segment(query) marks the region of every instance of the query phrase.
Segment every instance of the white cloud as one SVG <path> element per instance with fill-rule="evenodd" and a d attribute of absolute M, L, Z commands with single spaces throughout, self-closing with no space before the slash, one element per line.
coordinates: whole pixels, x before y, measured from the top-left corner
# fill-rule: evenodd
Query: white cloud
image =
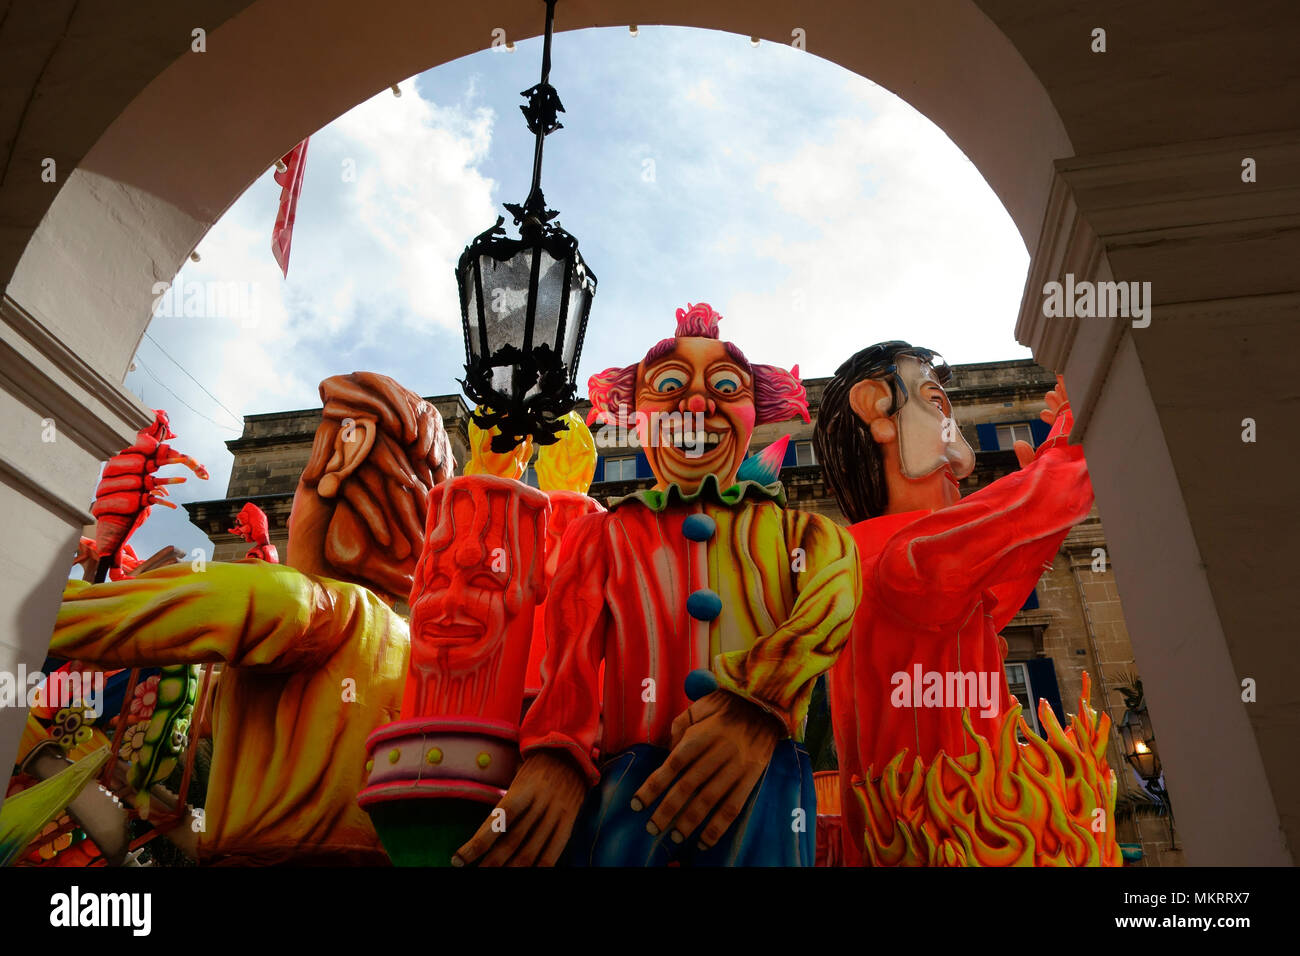
<path fill-rule="evenodd" d="M 491 138 L 493 111 L 481 107 L 469 113 L 453 108 L 442 108 L 416 95 L 397 98 L 386 92 L 351 110 L 329 126 L 346 158 L 356 160 L 356 188 L 344 191 L 346 210 L 364 226 L 370 239 L 393 260 L 387 278 L 405 293 L 404 320 L 415 325 L 428 323 L 454 329 L 459 325 L 459 304 L 452 269 L 468 239 L 493 223 L 496 211 L 491 200 L 492 183 L 475 168 L 486 156 Z"/>
<path fill-rule="evenodd" d="M 801 340 L 797 355 L 806 374 L 828 374 L 848 355 L 879 340 L 901 338 L 938 349 L 954 362 L 988 359 L 988 329 L 1006 330 L 1015 320 L 1028 261 L 1020 236 L 991 189 L 945 134 L 912 108 L 879 87 L 861 82 L 864 114 L 836 118 L 826 139 L 801 144 L 788 159 L 759 165 L 754 182 L 799 226 L 753 237 L 753 254 L 778 266 L 776 286 L 731 296 L 728 307 L 744 318 L 747 347 L 754 355 L 791 353 L 789 330 L 810 323 L 826 334 Z M 999 357 L 1015 355 L 1015 346 L 998 346 Z"/>
<path fill-rule="evenodd" d="M 158 315 L 138 353 L 142 368 L 127 381 L 154 406 L 168 409 L 179 448 L 208 465 L 213 477 L 205 483 L 193 478 L 172 493 L 176 501 L 218 498 L 225 495 L 232 459 L 223 442 L 238 435 L 234 421 L 218 402 L 239 415 L 317 405 L 319 380 L 357 367 L 350 353 L 367 346 L 407 341 L 413 330 L 459 329 L 460 318 L 453 269 L 466 241 L 495 221 L 491 182 L 477 168 L 489 150 L 494 115 L 489 110 L 442 107 L 424 100 L 408 82 L 400 99 L 386 91 L 356 107 L 311 138 L 286 281 L 271 253 L 270 239 L 280 193 L 268 170 L 222 217 L 200 244 L 201 262 L 188 263 L 173 283 L 184 290 L 234 282 L 251 291 L 257 315 Z M 135 536 L 136 551 L 148 554 L 170 542 L 187 549 L 205 544 L 184 515 L 158 508 Z M 390 365 L 379 368 L 409 382 L 405 371 L 420 359 L 398 348 Z M 201 384 L 200 388 L 159 351 L 159 344 Z M 344 181 L 345 159 L 356 169 L 355 182 Z M 175 396 L 163 389 L 147 372 L 159 376 Z"/>
<path fill-rule="evenodd" d="M 711 80 L 705 78 L 698 81 L 685 91 L 684 95 L 686 100 L 706 109 L 717 109 L 719 105 L 717 96 Z"/>

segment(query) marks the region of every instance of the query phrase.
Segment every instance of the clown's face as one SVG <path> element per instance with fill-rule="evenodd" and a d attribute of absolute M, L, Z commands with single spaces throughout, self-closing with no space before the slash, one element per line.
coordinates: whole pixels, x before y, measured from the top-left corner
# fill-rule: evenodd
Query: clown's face
<path fill-rule="evenodd" d="M 943 469 L 954 484 L 971 473 L 974 467 L 974 454 L 956 425 L 950 402 L 931 365 L 909 355 L 902 355 L 898 361 L 898 377 L 907 393 L 907 400 L 896 414 L 901 472 L 906 479 L 915 480 L 926 478 Z"/>
<path fill-rule="evenodd" d="M 728 353 L 723 341 L 701 337 L 676 338 L 673 351 L 638 366 L 635 399 L 639 436 L 660 491 L 675 483 L 687 494 L 696 491 L 707 474 L 715 474 L 722 488 L 730 487 L 747 452 L 756 418 L 752 375 Z"/>

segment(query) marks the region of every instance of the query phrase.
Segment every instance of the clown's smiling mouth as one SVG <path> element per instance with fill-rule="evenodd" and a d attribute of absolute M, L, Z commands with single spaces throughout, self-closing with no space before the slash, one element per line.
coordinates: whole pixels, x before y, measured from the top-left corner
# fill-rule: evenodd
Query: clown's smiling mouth
<path fill-rule="evenodd" d="M 697 432 L 687 431 L 667 434 L 662 437 L 660 443 L 662 447 L 688 450 L 698 448 L 702 445 L 706 448 L 718 445 L 730 437 L 730 432 L 712 431 L 706 431 Z"/>
<path fill-rule="evenodd" d="M 657 463 L 654 469 L 666 483 L 676 483 L 685 488 L 694 487 L 706 474 L 715 473 L 724 478 L 737 466 L 734 460 L 735 436 L 731 431 L 715 429 L 711 431 L 688 433 L 684 436 L 664 436 L 679 439 L 674 443 L 663 442 L 653 453 Z"/>

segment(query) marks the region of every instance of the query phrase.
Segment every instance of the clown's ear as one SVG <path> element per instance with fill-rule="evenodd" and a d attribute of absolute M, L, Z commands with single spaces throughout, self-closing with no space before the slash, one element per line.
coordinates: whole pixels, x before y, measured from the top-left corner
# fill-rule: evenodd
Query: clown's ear
<path fill-rule="evenodd" d="M 328 499 L 337 495 L 340 485 L 366 460 L 374 445 L 377 433 L 376 421 L 371 418 L 344 419 L 334 437 L 333 453 L 317 486 L 317 493 Z"/>

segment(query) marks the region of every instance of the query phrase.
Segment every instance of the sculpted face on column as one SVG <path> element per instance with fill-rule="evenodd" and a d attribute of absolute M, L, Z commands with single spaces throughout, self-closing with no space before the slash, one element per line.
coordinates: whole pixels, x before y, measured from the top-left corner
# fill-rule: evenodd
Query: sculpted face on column
<path fill-rule="evenodd" d="M 547 495 L 515 480 L 481 474 L 455 478 L 437 487 L 429 496 L 428 528 L 411 595 L 411 645 L 408 681 L 402 709 L 403 718 L 430 717 L 488 718 L 516 724 L 522 707 L 536 608 L 545 597 L 546 532 L 550 506 Z"/>
<path fill-rule="evenodd" d="M 544 494 L 512 480 L 483 476 L 462 477 L 436 489 L 430 497 L 429 536 L 417 568 L 411 598 L 412 657 L 453 674 L 478 668 L 517 634 L 525 635 L 525 646 L 531 638 L 532 610 L 543 595 L 546 515 L 550 506 Z"/>

